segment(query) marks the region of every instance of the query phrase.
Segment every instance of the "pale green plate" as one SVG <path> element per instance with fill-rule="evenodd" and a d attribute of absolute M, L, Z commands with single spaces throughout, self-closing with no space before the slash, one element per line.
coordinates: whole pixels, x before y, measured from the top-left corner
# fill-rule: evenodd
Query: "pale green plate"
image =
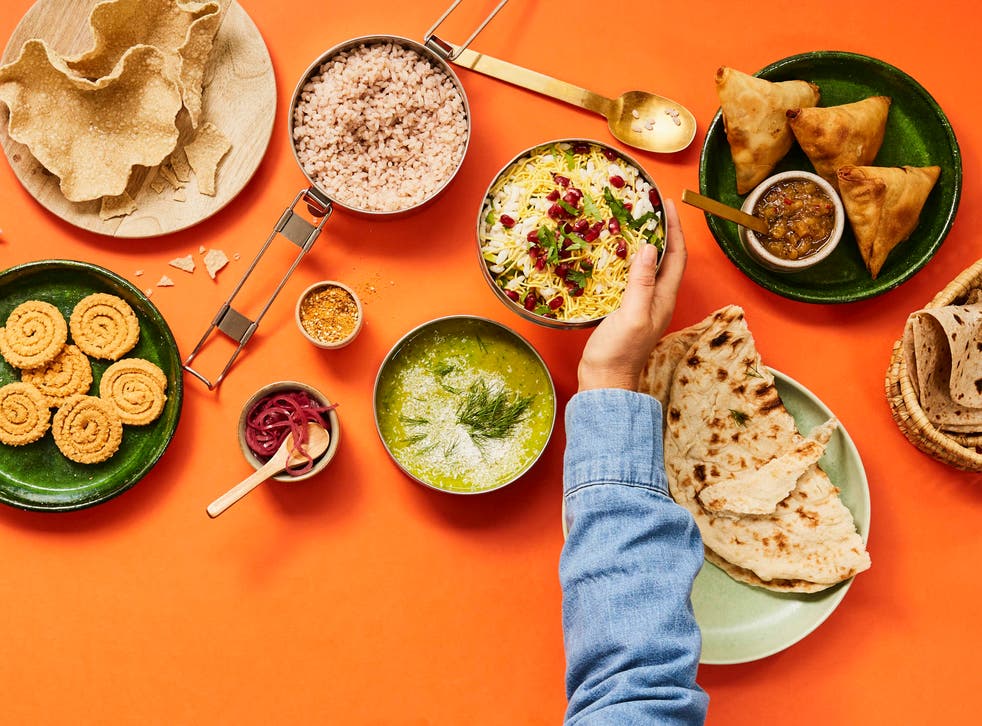
<path fill-rule="evenodd" d="M 798 642 L 825 621 L 842 600 L 851 584 L 851 579 L 820 593 L 808 594 L 778 593 L 737 582 L 707 561 L 695 580 L 692 597 L 693 607 L 702 632 L 703 646 L 700 662 L 706 664 L 733 664 L 751 661 L 771 655 Z M 840 497 L 854 517 L 863 541 L 867 541 L 870 519 L 870 505 L 868 483 L 859 453 L 845 429 L 840 424 L 819 464 L 841 491 Z M 829 419 L 833 414 L 816 396 L 796 381 L 771 368 L 781 398 L 800 430 L 806 432 Z"/>
<path fill-rule="evenodd" d="M 698 574 L 693 585 L 692 603 L 703 641 L 700 662 L 704 664 L 736 664 L 760 659 L 785 649 L 802 639 L 817 628 L 841 602 L 851 584 L 850 580 L 816 594 L 792 594 L 778 593 L 738 582 L 707 561 Z M 840 424 L 819 464 L 840 491 L 840 497 L 854 517 L 863 542 L 867 542 L 870 519 L 870 505 L 868 483 L 859 453 L 845 429 Z M 769 369 L 775 377 L 775 384 L 786 407 L 793 417 L 800 431 L 808 431 L 832 417 L 832 412 L 812 393 L 796 381 L 773 369 Z M 564 538 L 567 533 L 564 500 L 562 520 Z"/>

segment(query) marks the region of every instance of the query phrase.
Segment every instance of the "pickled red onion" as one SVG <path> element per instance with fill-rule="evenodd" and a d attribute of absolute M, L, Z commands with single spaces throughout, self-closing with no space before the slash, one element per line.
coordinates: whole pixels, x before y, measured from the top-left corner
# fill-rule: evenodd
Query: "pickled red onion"
<path fill-rule="evenodd" d="M 330 432 L 330 425 L 326 414 L 335 408 L 337 404 L 324 406 L 303 390 L 277 391 L 260 399 L 248 412 L 246 417 L 245 440 L 251 451 L 264 462 L 271 458 L 288 436 L 292 434 L 292 454 L 300 454 L 305 460 L 300 466 L 288 464 L 285 472 L 292 476 L 297 476 L 311 471 L 314 461 L 306 452 L 307 434 L 307 424 L 312 422 L 322 426 Z"/>

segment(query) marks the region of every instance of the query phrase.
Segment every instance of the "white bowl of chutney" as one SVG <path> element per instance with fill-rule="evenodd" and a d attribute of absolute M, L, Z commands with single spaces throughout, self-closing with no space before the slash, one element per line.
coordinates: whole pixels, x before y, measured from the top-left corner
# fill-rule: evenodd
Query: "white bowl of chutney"
<path fill-rule="evenodd" d="M 748 194 L 742 206 L 744 212 L 762 218 L 768 223 L 771 234 L 763 235 L 741 226 L 740 233 L 745 250 L 756 262 L 773 271 L 791 273 L 811 268 L 831 255 L 841 239 L 845 224 L 845 213 L 840 197 L 830 183 L 818 175 L 806 171 L 792 170 L 773 175 L 764 180 Z"/>

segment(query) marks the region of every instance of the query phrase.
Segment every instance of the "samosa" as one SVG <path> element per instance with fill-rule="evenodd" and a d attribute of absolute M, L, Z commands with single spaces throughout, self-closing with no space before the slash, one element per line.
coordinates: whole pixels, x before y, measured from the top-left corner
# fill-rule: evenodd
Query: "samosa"
<path fill-rule="evenodd" d="M 941 172 L 939 166 L 917 167 L 881 167 L 848 165 L 838 169 L 839 192 L 864 261 L 873 279 L 877 277 L 889 253 L 899 244 L 908 238 L 917 226 L 922 209 Z"/>
<path fill-rule="evenodd" d="M 720 67 L 716 73 L 716 88 L 720 101 L 724 124 L 735 168 L 738 194 L 745 194 L 766 178 L 774 167 L 790 150 L 793 139 L 786 114 L 787 110 L 815 106 L 821 97 L 818 87 L 806 81 L 796 80 L 773 82 L 746 74 L 728 67 Z"/>
<path fill-rule="evenodd" d="M 867 166 L 873 162 L 882 144 L 891 100 L 885 96 L 874 96 L 855 102 L 836 106 L 793 109 L 787 112 L 790 127 L 800 146 L 814 166 L 817 173 L 837 188 L 838 184 L 836 173 L 841 166 Z"/>

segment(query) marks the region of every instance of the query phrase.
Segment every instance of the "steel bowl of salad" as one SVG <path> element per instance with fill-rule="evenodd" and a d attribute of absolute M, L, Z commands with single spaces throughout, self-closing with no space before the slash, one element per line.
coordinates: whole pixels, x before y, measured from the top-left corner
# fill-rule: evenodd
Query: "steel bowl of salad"
<path fill-rule="evenodd" d="M 604 143 L 586 139 L 561 139 L 540 144 L 518 154 L 498 173 L 485 194 L 477 221 L 478 251 L 486 280 L 502 302 L 526 319 L 552 328 L 580 328 L 595 325 L 619 306 L 632 259 L 642 244 L 654 244 L 663 253 L 666 235 L 660 194 L 651 176 L 632 157 Z"/>

